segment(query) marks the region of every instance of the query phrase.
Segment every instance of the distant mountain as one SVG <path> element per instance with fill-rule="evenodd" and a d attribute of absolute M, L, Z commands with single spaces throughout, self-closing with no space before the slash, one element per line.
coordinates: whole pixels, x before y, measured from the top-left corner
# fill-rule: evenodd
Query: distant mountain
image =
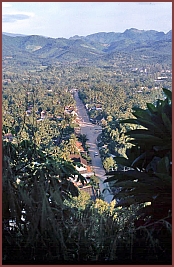
<path fill-rule="evenodd" d="M 3 57 L 12 56 L 19 56 L 23 58 L 28 58 L 29 62 L 32 59 L 52 61 L 69 62 L 77 62 L 82 60 L 94 62 L 98 60 L 106 60 L 116 53 L 120 52 L 123 53 L 132 53 L 138 55 L 142 53 L 146 55 L 153 55 L 154 58 L 160 56 L 160 52 L 169 58 L 171 57 L 172 47 L 172 30 L 167 33 L 151 30 L 147 31 L 131 28 L 122 33 L 108 32 L 101 32 L 85 36 L 74 36 L 68 39 L 64 38 L 52 38 L 35 35 L 25 36 L 24 35 L 3 33 L 2 36 L 2 47 Z"/>
<path fill-rule="evenodd" d="M 149 30 L 147 31 L 143 30 L 139 30 L 132 28 L 131 29 L 127 29 L 122 35 L 122 36 L 132 39 L 145 41 L 152 40 L 157 40 L 162 39 L 165 35 L 165 33 L 164 32 L 160 32 L 153 30 Z"/>
<path fill-rule="evenodd" d="M 171 30 L 167 33 L 166 34 L 164 38 L 165 39 L 171 41 L 172 39 L 172 30 Z"/>
<path fill-rule="evenodd" d="M 122 33 L 108 32 L 110 33 L 102 32 L 101 32 L 89 35 L 85 37 L 75 36 L 70 38 L 76 39 L 74 38 L 80 38 L 90 42 L 97 42 L 105 44 L 110 43 L 117 41 L 128 39 L 130 39 L 136 41 L 146 41 L 151 40 L 152 41 L 163 39 L 167 36 L 171 37 L 171 35 L 172 31 L 169 31 L 166 35 L 164 32 L 160 32 L 153 30 L 147 30 L 149 31 L 134 29 L 136 28 L 132 28 L 130 29 L 124 30 L 126 31 Z"/>
<path fill-rule="evenodd" d="M 16 34 L 4 32 L 2 32 L 2 34 L 12 37 L 18 37 L 16 36 L 24 37 L 28 35 L 19 34 Z"/>

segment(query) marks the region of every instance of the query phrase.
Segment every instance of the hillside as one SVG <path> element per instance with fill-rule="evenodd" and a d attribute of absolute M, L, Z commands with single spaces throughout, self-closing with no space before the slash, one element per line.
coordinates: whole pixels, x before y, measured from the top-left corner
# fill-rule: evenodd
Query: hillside
<path fill-rule="evenodd" d="M 20 61 L 27 59 L 29 65 L 32 60 L 41 61 L 46 60 L 47 63 L 58 62 L 87 62 L 96 63 L 99 61 L 109 62 L 110 58 L 114 56 L 114 54 L 119 52 L 124 53 L 130 53 L 133 55 L 137 56 L 141 55 L 153 57 L 153 60 L 161 58 L 160 57 L 163 53 L 163 60 L 170 61 L 172 48 L 172 30 L 167 33 L 154 31 L 153 30 L 145 31 L 131 28 L 122 33 L 117 33 L 111 32 L 107 33 L 103 32 L 92 34 L 85 37 L 83 36 L 75 36 L 68 39 L 62 38 L 56 38 L 58 39 L 34 35 L 28 36 L 12 35 L 5 32 L 2 36 L 2 44 L 3 58 L 10 57 L 18 59 L 20 56 Z"/>

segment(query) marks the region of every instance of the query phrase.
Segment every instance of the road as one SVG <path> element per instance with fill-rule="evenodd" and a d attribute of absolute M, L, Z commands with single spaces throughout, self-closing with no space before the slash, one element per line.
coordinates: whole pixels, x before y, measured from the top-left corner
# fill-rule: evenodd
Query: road
<path fill-rule="evenodd" d="M 74 98 L 76 102 L 77 113 L 80 120 L 80 121 L 79 125 L 81 130 L 81 134 L 85 134 L 88 140 L 86 145 L 89 145 L 89 153 L 92 160 L 92 168 L 95 174 L 99 179 L 100 181 L 99 185 L 100 187 L 100 191 L 102 194 L 106 202 L 110 203 L 112 200 L 113 195 L 111 194 L 108 183 L 103 183 L 103 182 L 106 178 L 105 173 L 100 156 L 96 142 L 97 137 L 102 128 L 100 127 L 102 126 L 95 125 L 90 122 L 85 108 L 82 102 L 79 98 L 78 95 L 78 91 L 74 92 Z M 94 156 L 94 152 L 98 152 L 98 156 Z M 108 189 L 106 190 L 103 192 L 104 189 Z"/>

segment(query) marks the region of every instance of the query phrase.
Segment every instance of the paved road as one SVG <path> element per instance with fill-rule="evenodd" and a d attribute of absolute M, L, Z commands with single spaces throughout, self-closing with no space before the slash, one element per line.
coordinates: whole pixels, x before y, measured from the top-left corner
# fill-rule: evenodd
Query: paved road
<path fill-rule="evenodd" d="M 105 170 L 103 169 L 102 162 L 100 156 L 101 155 L 95 156 L 94 157 L 94 153 L 97 152 L 99 153 L 96 142 L 97 137 L 102 128 L 100 127 L 102 126 L 95 125 L 90 122 L 85 108 L 82 102 L 79 98 L 78 96 L 78 92 L 75 92 L 74 94 L 75 102 L 76 100 L 77 113 L 80 120 L 80 124 L 81 134 L 85 134 L 86 135 L 88 139 L 87 143 L 89 146 L 89 150 L 90 156 L 92 160 L 92 167 L 95 174 L 100 180 L 100 185 L 99 183 L 101 193 L 103 194 L 104 200 L 110 203 L 112 200 L 113 195 L 110 192 L 109 188 L 108 183 L 103 183 L 103 182 L 106 178 L 105 174 Z M 108 189 L 106 190 L 103 192 L 104 189 Z"/>

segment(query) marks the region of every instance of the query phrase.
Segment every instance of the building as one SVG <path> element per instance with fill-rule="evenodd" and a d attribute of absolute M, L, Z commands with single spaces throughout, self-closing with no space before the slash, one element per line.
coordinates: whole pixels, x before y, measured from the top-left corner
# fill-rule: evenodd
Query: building
<path fill-rule="evenodd" d="M 11 142 L 13 141 L 13 135 L 10 133 L 5 134 L 3 137 L 4 142 L 5 140 Z"/>

